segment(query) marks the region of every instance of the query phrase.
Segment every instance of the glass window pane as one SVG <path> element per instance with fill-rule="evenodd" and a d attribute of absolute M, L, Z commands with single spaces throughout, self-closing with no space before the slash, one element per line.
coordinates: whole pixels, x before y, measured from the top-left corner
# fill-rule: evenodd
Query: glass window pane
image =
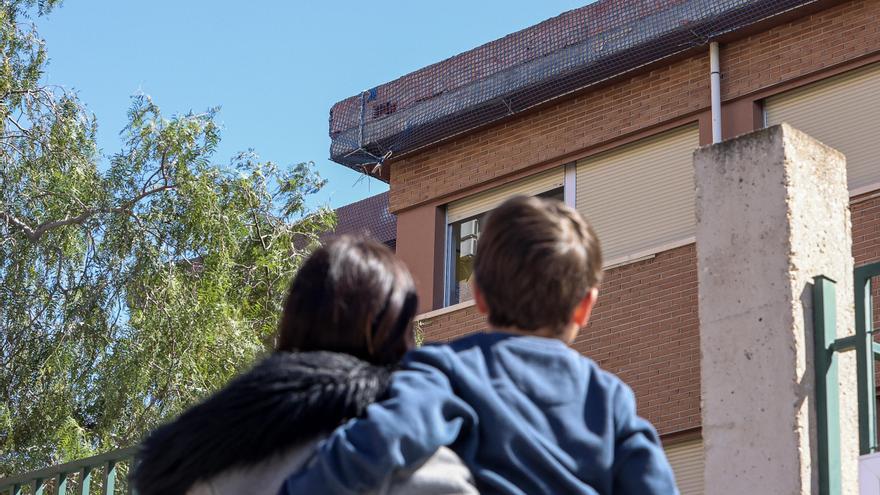
<path fill-rule="evenodd" d="M 449 289 L 449 303 L 454 304 L 472 299 L 470 287 L 470 281 L 473 270 L 473 259 L 476 252 L 480 229 L 480 223 L 485 215 L 454 223 L 452 227 L 452 246 L 454 250 L 452 258 L 453 263 L 451 280 L 453 285 Z"/>
<path fill-rule="evenodd" d="M 473 262 L 477 249 L 481 223 L 485 220 L 487 213 L 450 224 L 451 241 L 449 246 L 450 254 L 448 259 L 450 264 L 450 285 L 447 289 L 448 301 L 449 305 L 467 301 L 472 299 L 471 282 L 473 271 Z M 556 199 L 560 201 L 564 200 L 564 188 L 558 188 L 537 195 L 541 197 Z"/>

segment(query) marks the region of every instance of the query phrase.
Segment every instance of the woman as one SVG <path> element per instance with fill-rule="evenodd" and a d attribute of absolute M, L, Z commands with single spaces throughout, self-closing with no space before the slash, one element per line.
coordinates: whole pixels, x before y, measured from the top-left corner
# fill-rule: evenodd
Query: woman
<path fill-rule="evenodd" d="M 142 444 L 131 480 L 140 494 L 276 494 L 285 478 L 307 461 L 319 441 L 344 421 L 362 414 L 369 404 L 381 398 L 389 382 L 390 369 L 413 344 L 412 321 L 418 306 L 413 280 L 405 266 L 384 246 L 372 241 L 341 237 L 315 251 L 298 271 L 283 309 L 275 353 L 176 420 L 155 430 Z M 402 472 L 389 482 L 386 493 L 476 493 L 469 472 L 451 450 L 443 449 L 410 476 Z"/>

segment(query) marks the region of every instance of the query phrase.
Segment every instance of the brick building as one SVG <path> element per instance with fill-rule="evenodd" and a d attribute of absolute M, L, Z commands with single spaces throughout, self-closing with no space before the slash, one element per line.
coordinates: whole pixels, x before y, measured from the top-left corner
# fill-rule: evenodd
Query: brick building
<path fill-rule="evenodd" d="M 769 7 L 759 15 L 646 60 L 633 56 L 595 67 L 602 77 L 581 79 L 580 88 L 559 84 L 559 91 L 518 109 L 509 105 L 522 88 L 500 97 L 508 108 L 507 114 L 483 118 L 486 102 L 463 103 L 449 115 L 478 115 L 458 126 L 446 114 L 427 119 L 409 134 L 423 137 L 395 148 L 396 131 L 364 136 L 399 115 L 410 114 L 435 100 L 470 94 L 464 90 L 495 78 L 516 77 L 515 73 L 593 39 L 589 28 L 577 35 L 557 27 L 585 25 L 614 41 L 613 30 L 626 37 L 642 20 L 680 7 L 688 2 L 628 2 L 601 0 L 337 103 L 330 120 L 335 143 L 352 130 L 340 124 L 343 113 L 360 113 L 358 146 L 377 158 L 376 164 L 347 162 L 337 147 L 333 159 L 389 182 L 390 211 L 397 216 L 396 249 L 417 277 L 422 304 L 419 320 L 429 340 L 448 340 L 485 327 L 466 291 L 470 257 L 478 244 L 481 216 L 511 194 L 555 195 L 582 211 L 595 226 L 606 252 L 606 275 L 592 321 L 573 346 L 630 384 L 637 395 L 639 412 L 657 426 L 685 493 L 702 493 L 699 338 L 692 154 L 695 148 L 712 142 L 709 41 L 720 42 L 720 112 L 724 139 L 785 121 L 846 154 L 851 200 L 854 258 L 857 266 L 880 259 L 880 1 L 740 2 L 740 9 L 759 4 Z M 635 50 L 666 40 L 649 35 L 626 47 Z M 534 57 L 498 57 L 524 46 L 536 53 Z M 698 30 L 698 21 L 678 22 L 671 13 L 664 22 Z M 621 19 L 617 13 L 628 5 L 634 13 Z M 392 149 L 381 161 L 378 150 Z"/>

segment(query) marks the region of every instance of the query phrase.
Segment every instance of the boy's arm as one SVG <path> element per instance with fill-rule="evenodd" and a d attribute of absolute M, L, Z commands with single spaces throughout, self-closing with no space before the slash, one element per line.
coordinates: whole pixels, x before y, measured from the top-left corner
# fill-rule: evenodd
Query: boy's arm
<path fill-rule="evenodd" d="M 442 351 L 436 348 L 424 348 L 411 352 L 403 369 L 393 374 L 388 399 L 368 407 L 364 418 L 350 421 L 333 432 L 319 448 L 313 459 L 303 469 L 286 479 L 280 493 L 363 493 L 379 489 L 396 470 L 416 467 L 429 458 L 439 447 L 449 445 L 454 442 L 463 428 L 475 423 L 476 415 L 470 407 L 454 395 L 448 377 L 438 368 L 445 369 Z"/>
<path fill-rule="evenodd" d="M 613 467 L 613 493 L 618 494 L 676 494 L 680 493 L 676 486 L 673 472 L 654 428 L 650 423 L 636 414 L 634 395 L 630 388 L 621 382 L 613 397 L 616 439 Z"/>

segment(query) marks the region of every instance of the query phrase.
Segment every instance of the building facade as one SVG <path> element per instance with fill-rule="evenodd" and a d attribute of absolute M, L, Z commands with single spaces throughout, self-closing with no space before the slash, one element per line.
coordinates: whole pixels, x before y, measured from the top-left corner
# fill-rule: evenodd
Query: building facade
<path fill-rule="evenodd" d="M 699 333 L 692 154 L 697 147 L 712 143 L 709 45 L 701 43 L 654 62 L 643 63 L 520 112 L 390 156 L 362 169 L 390 182 L 389 210 L 397 216 L 396 249 L 416 276 L 422 303 L 419 322 L 428 340 L 450 340 L 486 328 L 467 291 L 471 255 L 478 249 L 480 218 L 507 197 L 518 193 L 559 197 L 582 212 L 595 227 L 604 247 L 606 272 L 594 316 L 573 346 L 631 385 L 637 397 L 639 413 L 656 425 L 678 476 L 683 493 L 702 493 Z M 859 0 L 840 2 L 808 2 L 720 35 L 721 115 L 723 138 L 731 137 L 784 121 L 846 154 L 851 199 L 853 251 L 856 266 L 880 260 L 880 0 Z M 610 16 L 602 1 L 566 15 Z M 460 59 L 454 58 L 427 69 L 464 71 Z M 523 31 L 538 39 L 549 24 L 543 23 Z M 394 111 L 384 102 L 386 114 Z"/>

